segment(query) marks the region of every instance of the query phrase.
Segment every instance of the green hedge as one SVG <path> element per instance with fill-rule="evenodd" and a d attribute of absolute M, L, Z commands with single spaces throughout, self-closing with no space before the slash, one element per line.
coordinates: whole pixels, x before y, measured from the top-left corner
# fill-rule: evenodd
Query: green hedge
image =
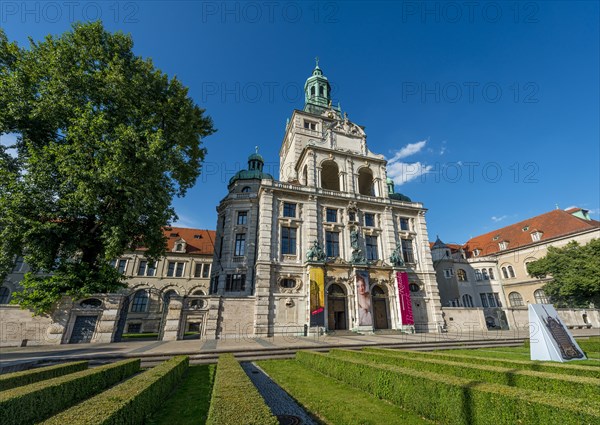
<path fill-rule="evenodd" d="M 226 354 L 219 357 L 207 423 L 209 425 L 279 425 L 278 419 L 272 414 L 262 397 L 232 354 Z"/>
<path fill-rule="evenodd" d="M 600 408 L 583 403 L 579 400 L 496 384 L 483 383 L 452 376 L 385 365 L 377 365 L 310 352 L 297 352 L 296 359 L 309 368 L 352 385 L 432 420 L 451 425 L 457 424 L 484 425 L 513 424 L 548 424 L 575 425 L 600 423 Z"/>
<path fill-rule="evenodd" d="M 334 349 L 330 351 L 330 355 L 377 363 L 383 363 L 418 370 L 423 370 L 435 373 L 448 374 L 468 379 L 557 394 L 577 398 L 587 398 L 594 400 L 598 396 L 600 389 L 600 379 L 525 370 L 517 370 L 508 368 L 462 362 L 462 363 L 432 358 L 427 356 L 416 357 L 412 355 L 406 355 L 404 350 L 391 353 L 384 353 L 368 351 L 355 351 Z"/>
<path fill-rule="evenodd" d="M 139 371 L 140 359 L 132 359 L 78 372 L 5 391 L 0 393 L 0 413 L 1 423 L 20 424 L 28 424 L 43 420 L 52 415 L 117 383 Z"/>
<path fill-rule="evenodd" d="M 0 391 L 6 390 L 61 376 L 84 370 L 88 368 L 88 361 L 80 361 L 39 368 L 1 375 L 0 376 Z"/>
<path fill-rule="evenodd" d="M 452 361 L 461 361 L 483 365 L 487 365 L 552 373 L 582 376 L 600 379 L 600 369 L 594 366 L 580 365 L 569 363 L 556 363 L 522 360 L 518 360 L 493 358 L 452 353 L 451 351 L 421 352 L 390 349 L 364 348 L 367 351 L 391 353 L 400 351 L 414 357 L 419 357 L 430 356 L 434 358 L 444 359 Z"/>
<path fill-rule="evenodd" d="M 179 356 L 165 362 L 138 375 L 47 420 L 44 424 L 62 425 L 115 424 L 143 424 L 146 417 L 158 408 L 180 381 L 189 364 L 189 358 L 185 356 Z"/>

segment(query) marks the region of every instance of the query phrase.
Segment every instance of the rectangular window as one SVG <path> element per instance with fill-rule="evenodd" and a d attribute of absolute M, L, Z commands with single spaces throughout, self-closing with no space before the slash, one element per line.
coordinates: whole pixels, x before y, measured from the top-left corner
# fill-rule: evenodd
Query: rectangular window
<path fill-rule="evenodd" d="M 210 264 L 204 264 L 202 273 L 202 277 L 204 278 L 208 278 L 210 274 Z"/>
<path fill-rule="evenodd" d="M 138 269 L 138 276 L 144 276 L 146 273 L 147 265 L 147 261 L 141 260 L 143 261 L 140 261 Z"/>
<path fill-rule="evenodd" d="M 326 213 L 326 221 L 334 223 L 337 222 L 337 209 L 327 208 Z"/>
<path fill-rule="evenodd" d="M 315 131 L 316 129 L 316 124 L 317 123 L 305 120 L 304 121 L 304 127 L 305 129 L 309 129 Z"/>
<path fill-rule="evenodd" d="M 375 227 L 375 215 L 372 213 L 366 213 L 365 212 L 364 217 L 365 226 L 370 227 Z"/>
<path fill-rule="evenodd" d="M 236 234 L 235 243 L 234 256 L 244 256 L 245 254 L 245 250 L 246 234 Z"/>
<path fill-rule="evenodd" d="M 227 275 L 226 286 L 226 292 L 240 292 L 245 290 L 245 280 L 246 274 L 233 274 L 231 275 Z"/>
<path fill-rule="evenodd" d="M 169 262 L 168 265 L 167 276 L 170 277 L 181 277 L 183 276 L 184 268 L 184 263 L 182 262 Z"/>
<path fill-rule="evenodd" d="M 334 232 L 326 231 L 326 251 L 327 257 L 339 257 L 339 232 Z"/>
<path fill-rule="evenodd" d="M 200 263 L 196 263 L 198 264 L 195 264 L 194 273 L 194 277 L 198 278 L 201 277 L 203 264 Z"/>
<path fill-rule="evenodd" d="M 378 260 L 377 240 L 377 236 L 367 236 L 365 237 L 366 243 L 366 250 L 367 260 L 371 261 L 376 260 Z"/>
<path fill-rule="evenodd" d="M 128 324 L 128 327 L 127 332 L 136 334 L 137 333 L 141 333 L 141 324 L 139 323 L 135 324 L 131 323 L 133 324 Z"/>
<path fill-rule="evenodd" d="M 491 293 L 487 293 L 488 301 L 489 306 L 492 307 L 496 307 L 496 304 L 494 295 Z"/>
<path fill-rule="evenodd" d="M 499 295 L 498 293 L 493 293 L 494 298 L 496 302 L 496 304 L 498 307 L 502 307 L 502 304 L 500 300 Z"/>
<path fill-rule="evenodd" d="M 239 225 L 243 225 L 247 224 L 247 211 L 239 211 L 237 217 L 237 224 Z"/>
<path fill-rule="evenodd" d="M 148 265 L 146 271 L 146 276 L 155 276 L 156 272 L 156 264 L 154 263 L 148 263 Z"/>
<path fill-rule="evenodd" d="M 405 231 L 409 231 L 410 229 L 409 223 L 409 219 L 405 217 L 401 217 L 400 220 L 400 229 Z"/>
<path fill-rule="evenodd" d="M 450 278 L 452 277 L 454 273 L 453 274 L 453 269 L 445 269 L 444 272 L 444 274 L 446 278 Z"/>
<path fill-rule="evenodd" d="M 219 275 L 216 275 L 212 278 L 211 283 L 211 288 L 210 292 L 213 294 L 218 292 Z"/>
<path fill-rule="evenodd" d="M 410 239 L 401 239 L 402 248 L 403 256 L 405 263 L 413 263 L 415 262 L 412 244 L 412 240 Z"/>
<path fill-rule="evenodd" d="M 485 293 L 481 293 L 480 296 L 482 304 L 482 307 L 488 307 L 488 299 L 486 294 Z"/>
<path fill-rule="evenodd" d="M 118 262 L 118 269 L 119 273 L 124 274 L 126 269 L 127 260 L 123 259 L 120 259 Z"/>
<path fill-rule="evenodd" d="M 281 253 L 289 255 L 296 255 L 296 228 L 286 227 L 282 227 L 281 232 Z"/>
<path fill-rule="evenodd" d="M 296 216 L 296 205 L 295 203 L 291 203 L 285 202 L 283 208 L 283 216 L 286 217 L 290 217 L 295 218 Z"/>

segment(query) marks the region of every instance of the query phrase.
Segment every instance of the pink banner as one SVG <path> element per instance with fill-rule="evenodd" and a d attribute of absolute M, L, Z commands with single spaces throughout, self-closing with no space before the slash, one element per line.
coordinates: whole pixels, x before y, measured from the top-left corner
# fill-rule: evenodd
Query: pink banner
<path fill-rule="evenodd" d="M 408 274 L 405 272 L 396 272 L 396 278 L 398 287 L 400 310 L 401 319 L 402 325 L 414 325 L 414 321 L 411 302 L 409 287 Z"/>

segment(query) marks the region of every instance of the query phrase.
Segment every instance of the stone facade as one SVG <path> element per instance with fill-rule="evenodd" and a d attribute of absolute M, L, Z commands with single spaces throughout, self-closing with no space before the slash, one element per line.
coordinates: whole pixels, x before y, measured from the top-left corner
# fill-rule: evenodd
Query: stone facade
<path fill-rule="evenodd" d="M 244 329 L 245 335 L 305 334 L 309 328 L 314 332 L 346 329 L 370 333 L 378 328 L 402 330 L 439 331 L 442 322 L 438 290 L 430 253 L 423 205 L 394 192 L 393 182 L 387 179 L 385 158 L 368 150 L 365 131 L 330 104 L 328 82 L 317 65 L 306 85 L 306 104 L 304 110 L 295 110 L 287 125 L 280 152 L 280 181 L 261 171 L 265 160 L 257 153 L 250 156 L 248 170 L 243 170 L 231 179 L 227 194 L 218 207 L 218 220 L 213 272 L 211 279 L 211 295 L 222 297 L 225 306 L 235 300 L 236 311 L 253 311 L 253 315 L 235 314 L 234 325 L 230 315 L 223 314 L 216 336 L 228 334 L 231 329 Z M 373 294 L 371 314 L 377 318 L 371 325 L 358 325 L 359 307 L 355 281 L 358 272 L 368 272 L 369 280 L 368 294 Z M 397 271 L 407 272 L 411 286 L 414 327 L 402 323 L 395 277 Z M 322 322 L 316 325 L 311 315 L 311 270 L 323 272 L 325 302 Z M 390 259 L 394 252 L 404 260 L 395 264 Z"/>

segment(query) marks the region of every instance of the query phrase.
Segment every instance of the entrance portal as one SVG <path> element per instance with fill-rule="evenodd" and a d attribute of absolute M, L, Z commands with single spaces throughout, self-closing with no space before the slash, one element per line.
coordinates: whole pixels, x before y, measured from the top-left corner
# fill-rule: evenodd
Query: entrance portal
<path fill-rule="evenodd" d="M 386 295 L 385 290 L 381 286 L 377 285 L 372 288 L 373 313 L 374 317 L 374 325 L 375 329 L 388 329 L 389 327 L 387 306 L 388 304 L 388 299 Z"/>
<path fill-rule="evenodd" d="M 346 295 L 342 287 L 336 284 L 332 284 L 328 289 L 327 305 L 328 313 L 328 330 L 348 330 L 346 306 Z"/>
<path fill-rule="evenodd" d="M 77 316 L 74 324 L 69 343 L 89 343 L 91 340 L 95 330 L 98 316 Z"/>

